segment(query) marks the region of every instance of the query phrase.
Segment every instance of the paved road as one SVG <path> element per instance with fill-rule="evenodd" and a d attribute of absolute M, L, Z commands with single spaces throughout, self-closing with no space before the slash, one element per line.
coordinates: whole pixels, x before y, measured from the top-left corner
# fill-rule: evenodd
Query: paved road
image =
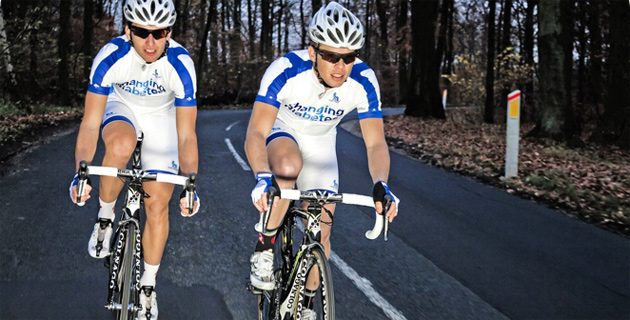
<path fill-rule="evenodd" d="M 630 242 L 626 239 L 474 181 L 427 166 L 407 157 L 392 153 L 391 187 L 403 201 L 399 217 L 393 225 L 388 242 L 366 240 L 362 233 L 372 225 L 373 214 L 367 209 L 340 205 L 333 230 L 333 277 L 335 281 L 337 316 L 341 319 L 630 319 Z M 67 197 L 67 185 L 73 169 L 73 152 L 76 130 L 51 137 L 50 141 L 14 159 L 0 178 L 0 294 L 0 319 L 111 319 L 111 314 L 104 309 L 107 271 L 101 261 L 90 258 L 85 249 L 97 208 L 94 200 L 81 208 L 71 205 Z M 248 111 L 201 111 L 198 120 L 201 172 L 199 189 L 203 203 L 202 211 L 194 218 L 184 219 L 172 208 L 170 237 L 160 271 L 157 286 L 161 319 L 255 319 L 254 298 L 243 288 L 248 276 L 248 258 L 255 241 L 253 226 L 257 218 L 249 200 L 254 175 L 239 164 L 229 144 L 242 159 L 244 134 L 249 116 Z M 366 168 L 365 149 L 359 138 L 340 129 L 338 143 L 342 192 L 370 193 L 371 182 Z M 104 149 L 99 145 L 99 160 Z"/>

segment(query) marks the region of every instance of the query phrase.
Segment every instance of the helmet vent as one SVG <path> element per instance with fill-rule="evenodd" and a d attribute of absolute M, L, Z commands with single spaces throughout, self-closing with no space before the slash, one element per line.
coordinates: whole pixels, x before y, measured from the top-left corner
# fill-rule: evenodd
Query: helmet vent
<path fill-rule="evenodd" d="M 332 41 L 336 44 L 339 44 L 339 41 L 338 40 L 332 32 L 331 30 L 326 30 L 326 32 L 331 41 Z"/>

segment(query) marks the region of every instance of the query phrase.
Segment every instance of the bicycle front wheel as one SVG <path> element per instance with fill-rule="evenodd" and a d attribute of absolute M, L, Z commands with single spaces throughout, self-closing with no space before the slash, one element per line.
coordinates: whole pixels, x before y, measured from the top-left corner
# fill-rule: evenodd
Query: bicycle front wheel
<path fill-rule="evenodd" d="M 116 318 L 122 320 L 135 319 L 135 305 L 131 303 L 132 294 L 134 289 L 133 282 L 134 264 L 135 230 L 136 226 L 132 223 L 129 223 L 126 231 L 120 231 L 126 234 L 125 244 L 123 254 L 123 259 L 121 263 L 121 270 L 119 284 L 118 302 L 120 303 L 120 310 L 117 310 Z"/>
<path fill-rule="evenodd" d="M 334 292 L 332 278 L 329 261 L 328 261 L 322 248 L 316 247 L 310 251 L 309 257 L 310 261 L 309 272 L 319 272 L 319 286 L 313 298 L 310 306 L 304 306 L 302 308 L 311 307 L 309 311 L 305 310 L 302 311 L 302 315 L 313 312 L 317 315 L 316 319 L 335 320 L 335 311 Z M 299 291 L 301 296 L 300 298 L 302 301 L 309 300 L 304 297 L 306 291 L 306 287 Z"/>

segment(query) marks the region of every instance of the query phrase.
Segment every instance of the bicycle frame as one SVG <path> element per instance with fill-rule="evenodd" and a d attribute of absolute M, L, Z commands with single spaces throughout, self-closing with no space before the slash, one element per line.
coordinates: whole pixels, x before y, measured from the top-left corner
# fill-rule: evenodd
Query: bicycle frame
<path fill-rule="evenodd" d="M 291 318 L 300 314 L 304 307 L 302 298 L 305 293 L 305 284 L 312 267 L 321 264 L 320 271 L 320 286 L 322 297 L 322 310 L 324 319 L 334 318 L 334 292 L 330 275 L 330 270 L 321 240 L 321 217 L 325 204 L 338 202 L 363 206 L 374 207 L 373 198 L 367 196 L 352 194 L 333 194 L 323 191 L 307 192 L 284 189 L 279 191 L 271 187 L 268 193 L 268 210 L 261 215 L 259 222 L 255 227 L 258 232 L 266 232 L 266 225 L 272 208 L 274 196 L 280 196 L 285 199 L 307 201 L 309 204 L 306 210 L 295 207 L 292 201 L 278 230 L 281 237 L 279 254 L 281 262 L 279 268 L 275 270 L 276 285 L 274 289 L 269 291 L 260 291 L 249 285 L 250 292 L 259 295 L 259 314 L 265 318 L 269 316 L 273 319 L 286 319 L 287 314 Z M 297 224 L 295 219 L 302 219 L 306 220 L 303 236 L 300 246 L 295 255 L 293 248 L 293 230 Z M 374 228 L 366 233 L 367 238 L 373 240 L 379 236 L 386 221 L 386 216 L 377 214 Z M 386 200 L 385 211 L 390 206 Z M 326 306 L 329 304 L 331 314 Z M 323 276 L 322 272 L 328 275 Z"/>
<path fill-rule="evenodd" d="M 290 230 L 286 238 L 282 240 L 282 248 L 283 270 L 283 276 L 280 284 L 282 291 L 280 309 L 280 314 L 284 315 L 287 313 L 293 315 L 293 310 L 300 312 L 303 308 L 302 303 L 302 299 L 298 299 L 297 304 L 297 308 L 293 309 L 296 297 L 301 297 L 304 289 L 304 284 L 309 273 L 308 265 L 309 254 L 313 247 L 319 247 L 324 250 L 321 240 L 321 229 L 320 227 L 322 206 L 317 204 L 311 204 L 306 211 L 291 206 L 285 218 L 283 231 Z M 300 247 L 297 253 L 294 256 L 292 250 L 293 238 L 293 229 L 296 225 L 296 218 L 307 219 Z M 288 279 L 287 283 L 282 283 L 282 279 Z M 289 270 L 288 266 L 292 266 Z"/>
<path fill-rule="evenodd" d="M 110 257 L 110 280 L 108 288 L 108 303 L 105 307 L 110 310 L 125 310 L 123 306 L 115 302 L 117 290 L 121 295 L 123 290 L 127 290 L 127 288 L 119 288 L 123 249 L 127 240 L 130 235 L 128 230 L 133 229 L 134 244 L 133 265 L 133 280 L 134 286 L 132 289 L 133 295 L 130 305 L 125 308 L 133 308 L 133 314 L 141 309 L 132 302 L 139 302 L 140 286 L 140 264 L 142 253 L 140 225 L 140 215 L 142 208 L 144 196 L 148 196 L 144 191 L 142 185 L 141 156 L 142 135 L 138 140 L 133 154 L 132 163 L 132 167 L 135 174 L 127 185 L 127 192 L 125 200 L 125 206 L 121 212 L 120 219 L 115 233 L 116 237 L 112 237 L 112 241 L 116 241 L 115 250 Z M 130 224 L 133 224 L 134 228 L 130 228 Z"/>

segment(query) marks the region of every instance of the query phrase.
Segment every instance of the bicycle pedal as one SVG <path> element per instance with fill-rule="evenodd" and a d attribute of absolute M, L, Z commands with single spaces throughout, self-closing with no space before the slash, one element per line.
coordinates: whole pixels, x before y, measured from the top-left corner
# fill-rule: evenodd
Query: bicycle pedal
<path fill-rule="evenodd" d="M 247 286 L 247 289 L 251 294 L 256 295 L 262 295 L 264 291 L 257 288 L 252 285 L 251 282 L 248 282 L 246 286 Z"/>

